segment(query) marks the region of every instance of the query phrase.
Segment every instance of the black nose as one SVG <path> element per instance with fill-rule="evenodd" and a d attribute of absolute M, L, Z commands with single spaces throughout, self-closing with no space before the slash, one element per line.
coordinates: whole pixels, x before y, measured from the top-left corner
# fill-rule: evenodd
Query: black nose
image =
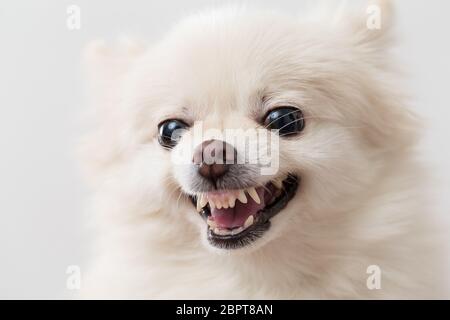
<path fill-rule="evenodd" d="M 236 162 L 237 153 L 234 147 L 222 140 L 206 140 L 194 149 L 193 163 L 198 165 L 198 171 L 200 175 L 214 183 L 228 171 L 230 165 Z"/>

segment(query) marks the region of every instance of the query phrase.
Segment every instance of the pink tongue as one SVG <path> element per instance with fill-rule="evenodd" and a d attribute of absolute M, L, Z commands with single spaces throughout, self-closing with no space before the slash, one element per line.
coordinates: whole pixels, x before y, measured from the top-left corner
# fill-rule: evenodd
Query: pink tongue
<path fill-rule="evenodd" d="M 261 187 L 256 189 L 257 192 L 261 200 L 261 204 L 257 204 L 247 193 L 247 203 L 242 203 L 237 199 L 234 208 L 223 209 L 225 208 L 219 209 L 215 208 L 211 210 L 211 214 L 214 220 L 219 227 L 224 228 L 229 228 L 229 229 L 238 227 L 243 226 L 245 222 L 250 215 L 255 215 L 260 210 L 265 207 L 264 189 L 265 188 Z"/>

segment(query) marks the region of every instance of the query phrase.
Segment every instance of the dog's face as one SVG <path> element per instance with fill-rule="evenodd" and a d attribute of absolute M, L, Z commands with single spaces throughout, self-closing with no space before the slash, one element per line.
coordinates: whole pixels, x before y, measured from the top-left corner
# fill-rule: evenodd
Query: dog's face
<path fill-rule="evenodd" d="M 94 152 L 105 152 L 100 167 L 110 176 L 116 173 L 125 179 L 119 183 L 129 202 L 143 212 L 156 207 L 160 213 L 154 219 L 169 219 L 178 231 L 195 232 L 195 237 L 217 252 L 245 252 L 263 247 L 270 241 L 288 237 L 294 240 L 302 230 L 302 220 L 319 219 L 354 208 L 369 190 L 385 160 L 389 161 L 389 153 L 408 144 L 411 122 L 386 83 L 379 80 L 383 71 L 383 36 L 367 29 L 363 19 L 330 26 L 327 21 L 304 22 L 268 14 L 253 14 L 232 10 L 225 10 L 215 14 L 194 17 L 181 24 L 161 43 L 144 54 L 132 48 L 124 53 L 125 58 L 114 59 L 116 74 L 106 76 L 107 89 L 102 104 L 112 104 L 115 108 L 105 107 L 106 119 L 96 141 Z"/>

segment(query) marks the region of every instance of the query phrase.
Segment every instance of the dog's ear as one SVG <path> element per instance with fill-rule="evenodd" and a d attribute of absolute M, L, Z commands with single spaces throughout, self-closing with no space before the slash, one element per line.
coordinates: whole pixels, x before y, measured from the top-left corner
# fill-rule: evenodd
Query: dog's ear
<path fill-rule="evenodd" d="M 132 66 L 133 62 L 137 60 L 145 51 L 145 47 L 142 42 L 134 39 L 126 38 L 120 38 L 115 45 L 108 45 L 102 40 L 93 41 L 86 46 L 83 53 L 83 64 L 87 80 L 89 97 L 92 102 L 98 109 L 105 105 L 114 105 L 114 100 L 118 98 L 116 93 L 120 92 L 119 88 L 124 78 L 127 74 Z"/>
<path fill-rule="evenodd" d="M 352 40 L 352 44 L 366 54 L 377 54 L 388 48 L 392 41 L 392 29 L 394 20 L 394 0 L 366 0 L 365 5 L 352 5 L 347 1 L 338 1 L 324 0 L 316 3 L 311 7 L 306 17 L 306 21 L 317 22 L 327 25 L 332 29 L 338 32 L 337 36 Z"/>
<path fill-rule="evenodd" d="M 367 50 L 367 52 L 381 50 L 388 47 L 392 39 L 392 30 L 394 19 L 394 9 L 392 0 L 372 0 L 367 2 L 366 6 L 360 9 L 358 13 L 350 20 L 350 30 L 357 45 Z"/>
<path fill-rule="evenodd" d="M 93 127 L 87 135 L 80 142 L 78 154 L 87 172 L 86 176 L 92 179 L 120 157 L 121 150 L 118 142 L 121 136 L 119 124 L 127 121 L 120 116 L 120 106 L 126 82 L 126 78 L 132 69 L 134 64 L 147 49 L 141 42 L 127 39 L 121 39 L 114 45 L 108 45 L 103 41 L 94 41 L 87 45 L 83 53 L 83 64 L 87 85 L 87 94 L 89 102 L 88 115 Z"/>
<path fill-rule="evenodd" d="M 393 43 L 393 33 L 394 15 L 393 0 L 370 0 L 355 13 L 349 13 L 344 10 L 339 19 L 343 24 L 355 50 L 355 56 L 358 60 L 367 62 L 367 73 L 375 76 L 366 78 L 367 87 L 364 91 L 370 104 L 360 116 L 363 121 L 363 126 L 368 139 L 379 147 L 396 149 L 415 143 L 420 126 L 418 119 L 412 112 L 405 107 L 405 97 L 398 92 L 397 75 L 392 69 L 389 51 Z"/>

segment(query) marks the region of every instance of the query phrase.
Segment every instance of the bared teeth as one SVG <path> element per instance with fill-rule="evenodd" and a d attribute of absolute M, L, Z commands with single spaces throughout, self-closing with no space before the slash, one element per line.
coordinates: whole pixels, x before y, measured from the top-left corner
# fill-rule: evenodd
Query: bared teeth
<path fill-rule="evenodd" d="M 208 202 L 206 196 L 207 195 L 201 194 L 197 196 L 197 211 L 199 212 L 201 211 L 203 207 L 205 207 Z"/>
<path fill-rule="evenodd" d="M 215 234 L 220 235 L 236 235 L 240 233 L 245 230 L 245 227 L 241 227 L 243 226 L 236 228 L 229 230 L 231 229 L 224 229 L 216 227 L 212 228 L 211 226 L 211 228 Z"/>
<path fill-rule="evenodd" d="M 244 224 L 244 229 L 248 228 L 249 227 L 253 224 L 254 220 L 254 219 L 253 215 L 250 215 L 247 219 Z"/>
<path fill-rule="evenodd" d="M 262 203 L 261 202 L 261 201 L 258 194 L 255 189 L 256 188 L 252 187 L 246 190 L 252 199 L 258 204 Z"/>
<path fill-rule="evenodd" d="M 245 194 L 244 190 L 239 190 L 238 192 L 237 199 L 242 203 L 247 203 L 247 198 Z"/>
<path fill-rule="evenodd" d="M 231 196 L 228 201 L 229 201 L 229 206 L 230 208 L 234 208 L 235 207 L 235 203 L 236 199 L 234 196 Z"/>
<path fill-rule="evenodd" d="M 199 194 L 197 197 L 197 211 L 199 211 L 200 212 L 202 208 L 206 206 L 208 202 L 206 195 L 202 194 Z"/>
<path fill-rule="evenodd" d="M 203 195 L 200 196 L 200 204 L 201 208 L 205 207 L 207 205 L 208 201 L 206 195 L 201 194 Z"/>
<path fill-rule="evenodd" d="M 197 202 L 196 207 L 197 211 L 200 212 L 202 208 L 200 204 L 201 200 L 200 202 L 200 198 L 203 196 L 201 195 L 200 194 L 197 198 Z"/>
<path fill-rule="evenodd" d="M 243 227 L 237 227 L 239 228 L 235 228 L 231 230 L 231 234 L 234 235 L 241 233 L 244 229 Z"/>
<path fill-rule="evenodd" d="M 234 208 L 236 204 L 236 200 L 238 200 L 242 203 L 247 204 L 248 200 L 246 193 L 247 192 L 249 197 L 254 200 L 258 204 L 262 203 L 259 195 L 254 186 L 249 188 L 238 190 L 232 190 L 229 192 L 219 195 L 213 193 L 209 194 L 199 194 L 197 200 L 197 210 L 199 211 L 209 203 L 211 209 L 223 209 Z"/>
<path fill-rule="evenodd" d="M 214 233 L 218 235 L 229 235 L 231 234 L 231 230 L 224 229 L 220 229 L 216 227 L 214 230 Z"/>

